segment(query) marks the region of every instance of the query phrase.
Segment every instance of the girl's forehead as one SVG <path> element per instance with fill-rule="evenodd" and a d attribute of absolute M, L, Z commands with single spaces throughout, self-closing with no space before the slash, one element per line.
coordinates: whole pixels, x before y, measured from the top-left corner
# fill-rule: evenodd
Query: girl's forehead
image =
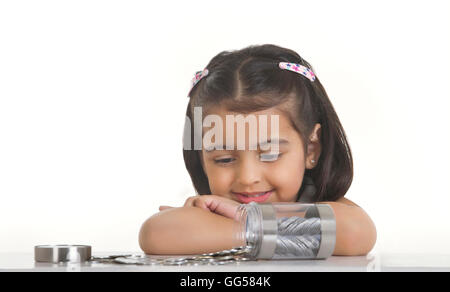
<path fill-rule="evenodd" d="M 259 111 L 247 113 L 233 112 L 223 108 L 218 107 L 213 110 L 208 110 L 208 112 L 203 118 L 203 136 L 205 147 L 209 148 L 212 145 L 221 145 L 227 141 L 231 141 L 235 144 L 243 143 L 248 146 L 256 142 L 263 143 L 266 141 L 286 141 L 291 145 L 296 145 L 301 142 L 301 137 L 292 124 L 289 116 L 285 113 L 275 108 L 271 108 Z M 244 134 L 241 137 L 239 133 Z"/>
<path fill-rule="evenodd" d="M 249 112 L 244 113 L 240 112 L 229 111 L 224 107 L 214 107 L 216 108 L 209 109 L 207 113 L 203 118 L 204 122 L 206 117 L 211 116 L 220 117 L 221 123 L 225 130 L 227 123 L 238 123 L 242 121 L 246 122 L 247 124 L 253 121 L 257 122 L 257 129 L 263 128 L 258 124 L 266 124 L 269 129 L 276 124 L 280 125 L 278 131 L 295 131 L 295 129 L 292 125 L 291 118 L 287 113 L 276 108 L 271 108 L 259 111 Z M 216 125 L 213 122 L 210 127 L 203 125 L 205 131 L 206 130 Z M 275 123 L 276 120 L 279 123 Z"/>
<path fill-rule="evenodd" d="M 224 106 L 220 107 L 214 107 L 208 110 L 206 115 L 217 115 L 222 117 L 225 122 L 227 116 L 234 117 L 241 116 L 245 118 L 252 117 L 250 116 L 255 116 L 258 120 L 262 117 L 267 117 L 269 120 L 271 116 L 279 116 L 280 121 L 289 122 L 291 118 L 286 113 L 280 110 L 275 107 L 263 110 L 251 112 L 237 112 L 228 110 Z"/>

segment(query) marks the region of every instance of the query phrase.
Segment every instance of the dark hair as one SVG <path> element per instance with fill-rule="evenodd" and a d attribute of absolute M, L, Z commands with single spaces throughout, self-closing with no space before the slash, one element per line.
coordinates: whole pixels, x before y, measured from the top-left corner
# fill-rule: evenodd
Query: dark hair
<path fill-rule="evenodd" d="M 301 64 L 313 70 L 310 64 L 303 59 L 294 51 L 274 45 L 268 44 L 251 46 L 240 50 L 224 51 L 215 56 L 206 67 L 209 72 L 208 76 L 200 80 L 190 91 L 190 100 L 187 107 L 186 116 L 192 121 L 194 107 L 202 107 L 203 112 L 216 105 L 225 106 L 227 110 L 243 113 L 255 112 L 276 106 L 289 116 L 293 125 L 305 143 L 316 123 L 321 123 L 321 136 L 322 152 L 316 166 L 312 169 L 307 169 L 297 199 L 304 196 L 305 201 L 317 202 L 322 201 L 335 201 L 344 196 L 351 184 L 353 177 L 353 163 L 351 151 L 343 128 L 325 90 L 317 77 L 314 82 L 299 74 L 279 69 L 278 62 L 288 62 Z M 185 164 L 196 190 L 200 194 L 210 194 L 209 182 L 200 161 L 201 150 L 188 150 L 184 148 L 183 153 Z M 303 195 L 305 189 L 312 181 L 315 186 L 315 191 L 310 195 Z M 191 141 L 194 141 L 194 130 L 192 122 L 190 129 L 185 127 L 191 134 Z M 306 142 L 303 148 L 306 154 Z"/>

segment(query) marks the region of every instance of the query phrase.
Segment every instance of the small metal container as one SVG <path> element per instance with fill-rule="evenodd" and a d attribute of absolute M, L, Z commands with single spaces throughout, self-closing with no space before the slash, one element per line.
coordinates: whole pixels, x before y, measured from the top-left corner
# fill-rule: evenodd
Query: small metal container
<path fill-rule="evenodd" d="M 234 229 L 234 239 L 236 244 L 245 245 L 251 249 L 250 253 L 250 257 L 254 259 L 325 259 L 332 255 L 335 247 L 336 237 L 336 224 L 333 210 L 328 204 L 280 203 L 267 203 L 259 204 L 253 202 L 240 205 L 236 214 Z"/>
<path fill-rule="evenodd" d="M 83 262 L 91 260 L 91 246 L 85 245 L 67 245 L 39 245 L 34 247 L 34 251 L 35 261 L 38 262 L 56 263 L 65 262 Z"/>

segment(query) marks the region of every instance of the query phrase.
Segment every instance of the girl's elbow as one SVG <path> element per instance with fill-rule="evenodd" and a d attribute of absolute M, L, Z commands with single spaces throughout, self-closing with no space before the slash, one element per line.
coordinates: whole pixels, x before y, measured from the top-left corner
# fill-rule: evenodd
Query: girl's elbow
<path fill-rule="evenodd" d="M 147 219 L 143 224 L 141 227 L 139 234 L 139 245 L 142 251 L 146 254 L 150 254 L 154 253 L 155 247 L 155 242 L 153 237 L 152 226 L 150 219 Z"/>
<path fill-rule="evenodd" d="M 374 247 L 376 243 L 377 237 L 377 233 L 376 228 L 372 221 L 371 222 L 371 226 L 368 230 L 367 234 L 366 245 L 364 251 L 364 255 L 367 255 Z"/>
<path fill-rule="evenodd" d="M 349 250 L 351 255 L 358 256 L 364 256 L 368 254 L 372 250 L 375 245 L 377 237 L 376 227 L 370 218 L 367 218 L 366 224 L 361 224 L 361 223 L 353 225 L 353 229 L 348 239 L 347 246 Z"/>
<path fill-rule="evenodd" d="M 375 226 L 370 218 L 366 217 L 367 220 L 354 220 L 348 221 L 344 224 L 345 228 L 341 229 L 341 233 L 340 231 L 336 242 L 336 246 L 333 255 L 344 256 L 364 256 L 368 254 L 373 248 L 376 242 L 377 235 Z"/>

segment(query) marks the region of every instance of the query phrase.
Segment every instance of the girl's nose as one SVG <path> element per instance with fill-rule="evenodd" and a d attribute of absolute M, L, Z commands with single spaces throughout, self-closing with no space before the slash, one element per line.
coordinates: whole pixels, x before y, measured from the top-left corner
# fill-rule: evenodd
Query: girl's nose
<path fill-rule="evenodd" d="M 254 159 L 244 158 L 246 159 L 241 160 L 238 170 L 237 179 L 239 184 L 249 186 L 260 183 L 262 178 L 261 179 L 262 172 L 261 174 L 261 170 L 256 161 L 252 160 Z"/>

